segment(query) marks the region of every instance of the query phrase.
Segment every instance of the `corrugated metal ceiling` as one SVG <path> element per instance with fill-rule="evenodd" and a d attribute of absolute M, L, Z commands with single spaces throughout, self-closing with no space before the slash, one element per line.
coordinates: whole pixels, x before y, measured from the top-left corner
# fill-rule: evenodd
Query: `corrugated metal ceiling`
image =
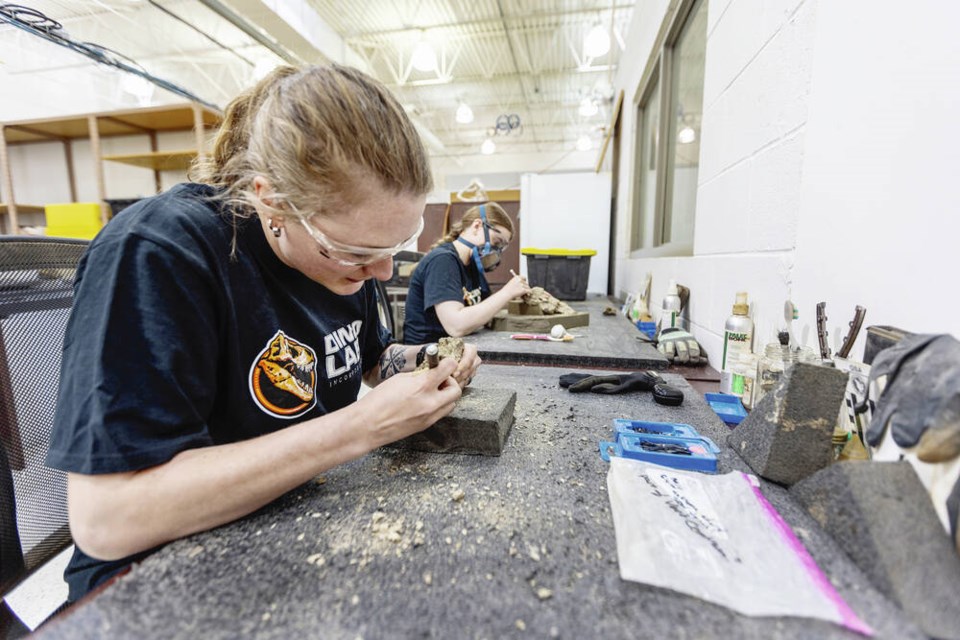
<path fill-rule="evenodd" d="M 289 8 L 303 1 L 368 65 L 368 71 L 389 86 L 429 135 L 434 156 L 453 156 L 475 153 L 484 139 L 493 136 L 500 152 L 550 152 L 572 149 L 578 137 L 587 133 L 597 145 L 613 101 L 611 82 L 620 57 L 622 40 L 632 16 L 633 0 L 385 0 L 370 2 L 331 0 L 24 0 L 23 4 L 59 21 L 72 38 L 105 46 L 155 74 L 187 88 L 205 100 L 221 105 L 254 78 L 254 68 L 278 64 L 278 56 L 251 35 L 251 30 L 269 35 L 269 26 L 257 24 L 257 13 L 250 6 L 273 8 L 279 2 Z M 72 65 L 61 56 L 49 54 L 50 44 L 41 56 L 24 51 L 27 35 L 7 25 L 0 25 L 0 40 L 16 39 L 14 54 L 4 56 L 5 70 L 13 78 L 18 72 L 49 73 Z M 597 24 L 613 37 L 610 52 L 594 60 L 584 56 L 583 37 Z M 412 51 L 420 40 L 428 41 L 437 51 L 438 70 L 420 72 L 411 66 Z M 454 115 L 461 101 L 471 107 L 476 118 L 469 124 L 456 123 Z M 495 134 L 497 119 L 516 114 L 522 126 Z M 600 109 L 595 116 L 581 116 L 578 109 L 585 98 L 596 100 Z M 237 14 L 248 28 L 246 32 L 216 10 L 217 4 Z"/>

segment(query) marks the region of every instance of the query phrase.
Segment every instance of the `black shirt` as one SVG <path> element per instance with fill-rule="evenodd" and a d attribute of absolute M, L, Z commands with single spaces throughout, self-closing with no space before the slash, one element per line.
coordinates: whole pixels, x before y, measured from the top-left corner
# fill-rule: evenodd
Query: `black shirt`
<path fill-rule="evenodd" d="M 445 301 L 457 301 L 469 306 L 480 301 L 480 275 L 475 263 L 471 260 L 467 266 L 463 264 L 452 243 L 445 243 L 433 249 L 417 264 L 410 281 L 404 311 L 404 342 L 408 344 L 420 344 L 434 342 L 440 338 L 448 335 L 437 317 L 435 306 Z"/>
<path fill-rule="evenodd" d="M 281 262 L 271 249 L 256 218 L 234 222 L 211 197 L 215 191 L 203 185 L 185 184 L 124 210 L 96 237 L 78 266 L 74 303 L 66 332 L 56 418 L 47 465 L 85 475 L 139 470 L 161 464 L 184 450 L 239 441 L 276 431 L 296 422 L 335 411 L 355 401 L 363 372 L 374 366 L 391 338 L 379 321 L 373 286 L 366 285 L 354 295 L 339 296 Z M 110 563 L 93 559 L 78 549 L 65 573 L 72 601 L 146 553 Z M 235 233 L 236 253 L 230 256 Z"/>

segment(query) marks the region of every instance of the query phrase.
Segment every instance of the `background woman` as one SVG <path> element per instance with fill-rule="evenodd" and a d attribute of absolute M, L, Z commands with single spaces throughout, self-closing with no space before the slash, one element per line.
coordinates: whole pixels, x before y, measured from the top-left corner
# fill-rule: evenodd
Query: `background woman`
<path fill-rule="evenodd" d="M 417 265 L 411 278 L 405 306 L 404 337 L 412 342 L 431 342 L 445 336 L 461 337 L 470 334 L 486 324 L 513 299 L 531 290 L 525 279 L 518 276 L 511 278 L 498 292 L 491 293 L 484 274 L 498 267 L 502 251 L 514 237 L 514 227 L 509 215 L 496 203 L 490 202 L 470 209 Z"/>

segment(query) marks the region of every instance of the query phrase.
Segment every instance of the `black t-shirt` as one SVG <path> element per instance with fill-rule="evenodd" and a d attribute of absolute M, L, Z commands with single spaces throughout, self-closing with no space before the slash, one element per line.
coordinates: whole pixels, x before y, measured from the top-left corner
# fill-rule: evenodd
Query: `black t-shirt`
<path fill-rule="evenodd" d="M 366 285 L 354 295 L 339 296 L 281 262 L 269 246 L 257 218 L 235 222 L 208 198 L 215 192 L 204 185 L 184 184 L 134 205 L 112 220 L 92 243 L 78 266 L 74 303 L 65 336 L 60 388 L 48 466 L 85 475 L 139 470 L 166 462 L 183 450 L 246 440 L 341 408 L 356 400 L 363 372 L 373 368 L 391 338 L 379 320 L 373 286 Z M 96 561 L 78 549 L 65 572 L 72 601 L 146 553 L 113 562 Z M 230 256 L 235 233 L 236 253 Z"/>
<path fill-rule="evenodd" d="M 417 264 L 410 281 L 404 311 L 404 342 L 408 344 L 420 344 L 434 342 L 440 338 L 448 335 L 437 317 L 435 306 L 445 301 L 458 301 L 469 307 L 481 300 L 479 272 L 475 263 L 470 259 L 468 266 L 463 264 L 452 243 L 445 243 L 433 249 Z"/>

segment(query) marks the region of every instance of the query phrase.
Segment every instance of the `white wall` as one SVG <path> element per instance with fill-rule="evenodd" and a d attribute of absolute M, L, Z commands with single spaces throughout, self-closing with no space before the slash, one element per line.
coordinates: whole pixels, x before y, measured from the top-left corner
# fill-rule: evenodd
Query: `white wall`
<path fill-rule="evenodd" d="M 630 258 L 629 245 L 633 190 L 636 90 L 659 26 L 668 12 L 667 1 L 638 4 L 624 59 L 638 62 L 619 71 L 616 85 L 626 92 L 619 200 L 617 282 L 620 289 L 632 291 L 647 271 L 653 274 L 652 306 L 656 313 L 670 277 L 691 288 L 691 327 L 717 366 L 723 325 L 738 289 L 749 291 L 757 330 L 754 347 L 758 352 L 783 325 L 783 301 L 791 298 L 801 309 L 795 332 L 808 346 L 816 346 L 815 303 L 826 300 L 832 348 L 836 349 L 857 304 L 867 307 L 867 324 L 890 324 L 914 331 L 960 332 L 960 301 L 948 293 L 960 262 L 953 245 L 960 229 L 956 215 L 958 196 L 952 185 L 958 164 L 960 81 L 960 42 L 949 29 L 960 19 L 960 5 L 929 0 L 918 5 L 862 0 L 837 3 L 812 0 L 709 0 L 704 112 L 694 247 L 692 257 Z M 863 354 L 864 332 L 852 352 L 855 358 Z"/>
<path fill-rule="evenodd" d="M 12 145 L 8 146 L 16 202 L 35 205 L 70 202 L 70 189 L 64 147 L 58 142 Z M 157 192 L 152 170 L 106 160 L 103 164 L 106 189 L 106 197 L 123 199 L 148 196 Z M 94 163 L 89 140 L 82 139 L 72 142 L 72 154 L 78 202 L 96 202 L 98 197 Z M 102 138 L 101 145 L 103 155 L 146 153 L 150 151 L 149 137 L 144 135 Z M 157 144 L 159 150 L 188 150 L 196 145 L 192 131 L 158 133 Z M 186 171 L 162 171 L 161 185 L 164 190 L 186 179 Z"/>
<path fill-rule="evenodd" d="M 920 332 L 947 332 L 960 337 L 960 306 L 955 279 L 960 273 L 960 193 L 956 182 L 960 165 L 960 42 L 955 29 L 960 20 L 960 5 L 932 0 L 910 4 L 858 1 L 820 3 L 801 191 L 802 199 L 797 235 L 796 298 L 805 306 L 826 299 L 832 337 L 842 335 L 855 303 L 866 306 L 868 323 L 893 325 Z"/>
<path fill-rule="evenodd" d="M 610 221 L 611 173 L 580 172 L 565 174 L 524 174 L 521 181 L 521 212 L 520 246 L 544 249 L 557 248 L 577 250 L 582 249 L 593 249 L 598 252 L 591 259 L 587 293 L 607 293 Z M 521 272 L 526 276 L 526 263 L 521 259 Z"/>
<path fill-rule="evenodd" d="M 598 156 L 598 150 L 580 151 L 574 149 L 564 151 L 533 153 L 510 153 L 499 150 L 490 155 L 476 154 L 455 156 L 443 155 L 434 155 L 431 159 L 435 190 L 430 197 L 431 202 L 446 202 L 449 198 L 449 191 L 454 190 L 451 185 L 459 184 L 464 177 L 479 177 L 488 189 L 515 189 L 520 187 L 520 181 L 516 180 L 507 185 L 498 178 L 511 174 L 518 176 L 524 173 L 540 173 L 594 170 Z M 484 176 L 491 176 L 490 182 L 484 181 Z"/>

